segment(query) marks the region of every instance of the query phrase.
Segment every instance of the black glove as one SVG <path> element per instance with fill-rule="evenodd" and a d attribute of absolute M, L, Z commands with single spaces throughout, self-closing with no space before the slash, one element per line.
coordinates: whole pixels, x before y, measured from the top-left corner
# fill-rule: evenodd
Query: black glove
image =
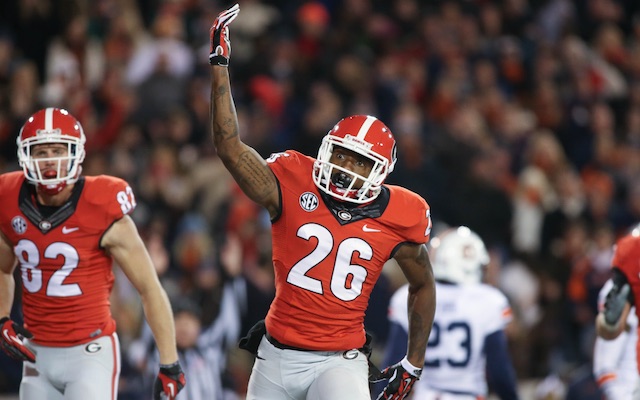
<path fill-rule="evenodd" d="M 616 326 L 620 318 L 626 303 L 628 302 L 630 287 L 628 283 L 624 283 L 621 287 L 614 286 L 609 292 L 606 297 L 603 313 L 605 322 L 611 326 Z"/>
<path fill-rule="evenodd" d="M 398 400 L 405 399 L 410 392 L 416 380 L 418 380 L 423 370 L 414 368 L 405 358 L 401 362 L 386 368 L 381 372 L 379 378 L 389 380 L 388 384 L 383 391 L 377 398 L 377 400 Z"/>
<path fill-rule="evenodd" d="M 27 329 L 17 324 L 8 317 L 3 317 L 0 321 L 1 338 L 0 342 L 0 346 L 4 352 L 8 354 L 10 357 L 20 361 L 26 361 L 35 362 L 35 356 L 33 352 L 23 344 L 23 338 L 31 339 L 33 336 Z"/>
<path fill-rule="evenodd" d="M 239 342 L 239 348 L 249 351 L 252 355 L 257 355 L 259 345 L 262 339 L 262 338 L 266 333 L 265 319 L 259 321 L 248 331 L 247 335 L 241 338 Z"/>
<path fill-rule="evenodd" d="M 209 61 L 211 65 L 228 66 L 231 48 L 228 25 L 236 18 L 240 11 L 238 3 L 219 14 L 210 29 L 210 52 Z"/>
<path fill-rule="evenodd" d="M 174 363 L 169 365 L 160 365 L 159 372 L 154 384 L 153 397 L 154 400 L 174 400 L 179 392 L 186 384 L 186 380 L 178 360 Z"/>

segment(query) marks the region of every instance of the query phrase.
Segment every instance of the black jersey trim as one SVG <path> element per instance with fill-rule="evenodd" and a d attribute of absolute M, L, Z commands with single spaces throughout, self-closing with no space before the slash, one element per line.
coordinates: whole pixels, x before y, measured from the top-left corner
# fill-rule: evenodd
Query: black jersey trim
<path fill-rule="evenodd" d="M 390 197 L 390 190 L 383 185 L 381 192 L 377 198 L 370 203 L 362 205 L 345 201 L 339 201 L 324 192 L 320 192 L 320 196 L 340 225 L 344 225 L 368 218 L 377 218 L 381 216 L 389 205 Z"/>
<path fill-rule="evenodd" d="M 75 184 L 70 197 L 68 201 L 61 206 L 48 217 L 44 217 L 32 199 L 35 194 L 35 187 L 25 180 L 20 188 L 19 199 L 19 208 L 28 219 L 44 234 L 45 234 L 63 223 L 76 211 L 77 204 L 83 189 L 85 181 L 84 177 L 80 177 Z"/>

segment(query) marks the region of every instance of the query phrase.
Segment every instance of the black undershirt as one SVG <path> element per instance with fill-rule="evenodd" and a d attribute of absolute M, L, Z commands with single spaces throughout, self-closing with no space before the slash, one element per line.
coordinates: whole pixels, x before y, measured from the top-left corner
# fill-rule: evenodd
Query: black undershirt
<path fill-rule="evenodd" d="M 45 219 L 48 218 L 56 212 L 60 207 L 61 206 L 49 206 L 41 204 L 37 201 L 36 200 L 36 205 L 40 213 Z"/>

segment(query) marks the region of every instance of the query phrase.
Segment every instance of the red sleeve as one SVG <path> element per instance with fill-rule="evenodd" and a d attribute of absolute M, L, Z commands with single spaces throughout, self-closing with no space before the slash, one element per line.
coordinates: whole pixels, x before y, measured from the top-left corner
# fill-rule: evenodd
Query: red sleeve
<path fill-rule="evenodd" d="M 618 271 L 625 277 L 631 288 L 634 300 L 636 303 L 640 297 L 640 278 L 639 274 L 640 270 L 640 265 L 638 261 L 640 258 L 640 237 L 630 234 L 618 240 L 616 244 L 614 254 L 612 261 L 612 267 Z M 639 309 L 636 307 L 636 314 L 639 314 Z"/>
<path fill-rule="evenodd" d="M 107 226 L 120 219 L 125 215 L 131 214 L 136 206 L 135 194 L 127 182 L 119 178 L 102 175 L 91 178 L 93 182 L 87 194 L 87 203 L 91 208 L 96 207 L 104 210 L 105 225 Z"/>
<path fill-rule="evenodd" d="M 628 280 L 638 273 L 638 263 L 637 261 L 640 257 L 639 238 L 631 235 L 627 235 L 618 241 L 612 261 L 612 266 L 617 268 L 626 276 Z"/>
<path fill-rule="evenodd" d="M 287 151 L 278 153 L 274 153 L 266 160 L 268 165 L 274 173 L 278 179 L 281 182 L 285 179 L 284 176 L 289 176 L 298 178 L 297 173 L 301 171 L 306 171 L 305 165 L 310 162 L 310 158 L 296 151 L 289 150 Z M 311 175 L 306 178 L 311 180 Z"/>
<path fill-rule="evenodd" d="M 416 215 L 415 219 L 410 219 L 415 223 L 407 228 L 407 238 L 414 243 L 427 243 L 429 239 L 432 226 L 431 215 L 431 211 L 429 206 L 423 198 L 416 195 L 412 202 L 415 204 L 412 209 L 416 210 L 415 215 Z"/>
<path fill-rule="evenodd" d="M 405 238 L 407 242 L 423 244 L 428 242 L 432 228 L 431 211 L 429 206 L 425 199 L 417 194 L 399 186 L 388 185 L 387 187 L 391 190 L 391 214 L 389 220 L 393 222 L 396 226 L 396 230 Z"/>

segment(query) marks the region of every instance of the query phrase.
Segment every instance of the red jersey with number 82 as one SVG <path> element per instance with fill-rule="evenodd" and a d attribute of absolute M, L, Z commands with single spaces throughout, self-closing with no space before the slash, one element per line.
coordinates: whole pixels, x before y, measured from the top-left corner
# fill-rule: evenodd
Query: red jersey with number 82
<path fill-rule="evenodd" d="M 118 178 L 103 176 L 81 178 L 75 185 L 71 199 L 50 216 L 41 216 L 34 202 L 34 187 L 26 182 L 22 171 L 0 175 L 0 229 L 12 245 L 19 264 L 22 280 L 22 300 L 25 325 L 34 335 L 33 341 L 42 345 L 58 347 L 78 345 L 115 331 L 115 322 L 111 316 L 109 299 L 114 279 L 112 271 L 112 258 L 98 245 L 104 233 L 111 225 L 135 208 L 135 200 L 131 189 L 126 182 Z"/>
<path fill-rule="evenodd" d="M 424 199 L 412 192 L 396 186 L 386 185 L 382 195 L 367 207 L 381 211 L 376 217 L 356 217 L 358 210 L 328 206 L 312 180 L 313 159 L 293 150 L 273 155 L 266 161 L 278 179 L 281 192 L 281 213 L 272 223 L 273 258 L 276 286 L 276 295 L 266 318 L 267 331 L 281 343 L 310 350 L 334 351 L 358 348 L 365 344 L 364 317 L 372 290 L 386 261 L 391 258 L 395 249 L 402 243 L 424 243 L 428 241 L 431 225 L 429 206 Z"/>

